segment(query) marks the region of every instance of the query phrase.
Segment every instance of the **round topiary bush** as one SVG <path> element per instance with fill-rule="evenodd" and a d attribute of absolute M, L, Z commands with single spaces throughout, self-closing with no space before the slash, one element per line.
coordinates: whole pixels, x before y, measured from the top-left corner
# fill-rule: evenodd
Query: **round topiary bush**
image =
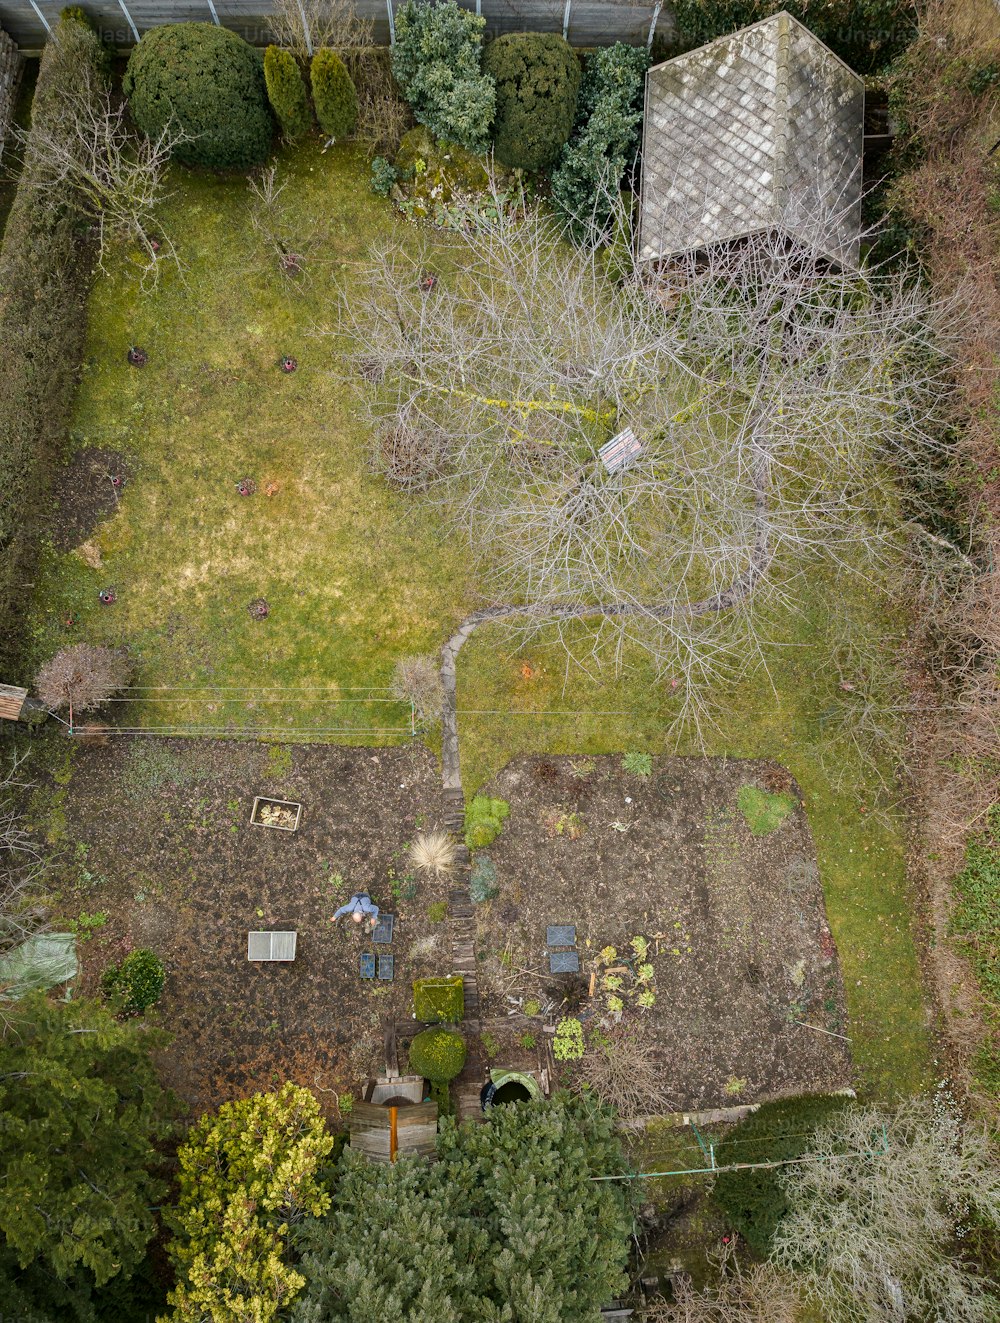
<path fill-rule="evenodd" d="M 259 53 L 235 33 L 209 23 L 177 23 L 155 28 L 145 34 L 130 56 L 122 85 L 136 126 L 148 137 L 155 137 L 172 122 L 190 137 L 175 149 L 176 158 L 192 166 L 246 169 L 264 162 L 270 150 L 273 122 L 267 99 L 262 61 Z"/>
<path fill-rule="evenodd" d="M 270 45 L 266 50 L 264 60 L 264 72 L 267 94 L 272 109 L 281 127 L 284 137 L 291 142 L 302 137 L 312 128 L 313 121 L 304 80 L 297 61 L 289 51 Z"/>
<path fill-rule="evenodd" d="M 129 953 L 119 965 L 109 966 L 102 976 L 101 987 L 105 995 L 116 1003 L 122 1014 L 131 1015 L 140 1014 L 155 1004 L 159 1000 L 165 980 L 165 967 L 153 951 L 140 948 Z"/>
<path fill-rule="evenodd" d="M 466 1043 L 458 1033 L 442 1028 L 428 1028 L 416 1035 L 410 1044 L 409 1055 L 410 1069 L 434 1084 L 446 1084 L 460 1074 L 466 1060 Z"/>
<path fill-rule="evenodd" d="M 483 71 L 493 77 L 496 86 L 495 153 L 498 160 L 508 167 L 536 171 L 553 166 L 572 131 L 581 79 L 580 65 L 572 49 L 564 39 L 553 33 L 512 33 L 498 37 L 486 47 L 483 60 Z"/>
<path fill-rule="evenodd" d="M 716 1161 L 721 1168 L 731 1164 L 787 1161 L 801 1156 L 809 1145 L 811 1132 L 847 1103 L 846 1097 L 816 1095 L 793 1098 L 765 1104 L 737 1125 L 716 1148 Z M 779 1179 L 782 1168 L 758 1167 L 721 1173 L 716 1179 L 712 1197 L 754 1252 L 765 1257 L 769 1254 L 775 1230 L 789 1207 Z"/>
<path fill-rule="evenodd" d="M 329 138 L 340 139 L 348 137 L 356 127 L 358 115 L 358 99 L 354 84 L 342 60 L 333 50 L 322 48 L 316 52 L 311 65 L 311 76 L 313 99 L 320 128 Z"/>

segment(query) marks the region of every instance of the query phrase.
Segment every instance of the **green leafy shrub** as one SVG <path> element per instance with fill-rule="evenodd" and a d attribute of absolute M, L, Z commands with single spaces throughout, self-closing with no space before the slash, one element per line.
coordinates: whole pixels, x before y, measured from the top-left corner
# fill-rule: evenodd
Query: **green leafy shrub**
<path fill-rule="evenodd" d="M 409 0 L 395 14 L 396 41 L 393 51 L 393 73 L 418 122 L 427 126 L 435 135 L 479 153 L 486 149 L 495 110 L 495 89 L 493 79 L 481 72 L 482 38 L 486 19 L 458 6 L 455 0 L 440 0 L 436 3 Z"/>
<path fill-rule="evenodd" d="M 787 11 L 802 22 L 854 69 L 863 74 L 875 73 L 885 69 L 912 42 L 917 30 L 917 7 L 913 0 L 675 0 L 673 7 L 680 47 L 684 50 L 695 48 L 723 35 L 736 31 L 782 10 Z"/>
<path fill-rule="evenodd" d="M 382 197 L 388 197 L 398 177 L 396 168 L 384 157 L 375 156 L 371 164 L 371 188 L 374 193 Z"/>
<path fill-rule="evenodd" d="M 83 352 L 89 272 L 77 215 L 60 194 L 41 187 L 52 177 L 50 169 L 31 151 L 30 140 L 23 169 L 0 246 L 0 396 L 0 628 L 0 669 L 9 676 L 16 675 L 27 636 L 23 617 L 31 597 L 23 585 L 34 580 L 40 520 L 45 513 L 52 473 L 65 448 Z M 52 133 L 65 115 L 69 94 L 79 95 L 81 69 L 91 69 L 95 114 L 105 52 L 91 28 L 71 20 L 60 24 L 42 54 L 32 108 L 32 131 Z"/>
<path fill-rule="evenodd" d="M 740 786 L 737 796 L 737 805 L 754 836 L 765 836 L 776 830 L 795 809 L 797 801 L 793 795 L 785 793 L 771 793 L 751 784 Z"/>
<path fill-rule="evenodd" d="M 312 128 L 313 119 L 309 104 L 307 89 L 297 61 L 289 51 L 270 44 L 265 52 L 264 61 L 264 74 L 268 100 L 285 138 L 291 142 L 304 136 Z"/>
<path fill-rule="evenodd" d="M 480 854 L 476 859 L 471 870 L 470 881 L 470 897 L 474 904 L 483 903 L 497 896 L 499 889 L 496 866 L 488 856 Z"/>
<path fill-rule="evenodd" d="M 644 778 L 650 777 L 652 770 L 652 757 L 649 753 L 635 752 L 628 752 L 623 755 L 622 762 L 622 768 L 626 773 Z"/>
<path fill-rule="evenodd" d="M 564 1017 L 557 1026 L 553 1041 L 553 1057 L 559 1061 L 575 1061 L 583 1057 L 585 1048 L 582 1025 L 579 1019 L 572 1017 Z"/>
<path fill-rule="evenodd" d="M 167 1296 L 175 1319 L 243 1319 L 274 1320 L 282 1315 L 306 1282 L 295 1268 L 289 1244 L 291 1225 L 306 1216 L 321 1217 L 331 1204 L 325 1175 L 335 1147 L 313 1093 L 289 1081 L 277 1093 L 262 1093 L 223 1104 L 216 1113 L 205 1114 L 192 1128 L 178 1154 L 176 1207 L 170 1219 L 176 1234 L 167 1249 L 176 1273 L 176 1284 Z"/>
<path fill-rule="evenodd" d="M 465 815 L 465 839 L 469 850 L 488 847 L 501 832 L 503 823 L 509 815 L 509 806 L 505 800 L 478 795 L 467 805 Z"/>
<path fill-rule="evenodd" d="M 119 965 L 111 965 L 105 970 L 101 980 L 101 990 L 126 1016 L 140 1014 L 156 1004 L 161 995 L 165 979 L 165 968 L 158 956 L 149 949 L 139 948 L 130 952 Z"/>
<path fill-rule="evenodd" d="M 635 155 L 641 121 L 645 71 L 648 65 L 647 52 L 619 43 L 598 50 L 588 57 L 580 90 L 574 135 L 564 148 L 552 179 L 553 203 L 577 238 L 604 236 L 622 178 Z"/>
<path fill-rule="evenodd" d="M 221 169 L 248 169 L 265 161 L 270 148 L 274 125 L 268 104 L 263 66 L 259 53 L 235 33 L 210 23 L 178 23 L 156 27 L 145 33 L 130 57 L 122 85 L 136 126 L 149 137 L 155 137 L 172 121 L 191 137 L 177 146 L 176 157 L 186 164 Z"/>
<path fill-rule="evenodd" d="M 322 48 L 314 55 L 311 65 L 311 79 L 314 105 L 321 130 L 331 139 L 344 139 L 354 132 L 358 116 L 358 101 L 356 89 L 344 63 L 336 52 L 328 48 Z"/>
<path fill-rule="evenodd" d="M 483 59 L 483 71 L 494 79 L 496 91 L 494 139 L 496 157 L 505 166 L 533 171 L 545 170 L 553 165 L 572 131 L 581 77 L 580 65 L 572 49 L 562 37 L 553 33 L 512 33 L 498 37 L 486 47 Z"/>
<path fill-rule="evenodd" d="M 431 978 L 414 981 L 414 1007 L 416 1020 L 425 1023 L 458 1023 L 464 1016 L 464 984 L 460 976 L 445 978 Z"/>
<path fill-rule="evenodd" d="M 716 1161 L 720 1167 L 739 1162 L 776 1162 L 796 1158 L 807 1150 L 811 1131 L 846 1104 L 846 1098 L 823 1096 L 806 1096 L 764 1104 L 735 1127 L 716 1149 Z M 765 1257 L 769 1252 L 774 1233 L 788 1206 L 780 1181 L 781 1168 L 757 1168 L 748 1170 L 722 1172 L 716 1179 L 713 1196 L 736 1230 L 745 1238 L 753 1251 Z"/>
<path fill-rule="evenodd" d="M 444 1085 L 459 1075 L 465 1063 L 467 1049 L 464 1039 L 455 1031 L 442 1028 L 429 1028 L 414 1036 L 409 1049 L 409 1062 L 411 1071 L 422 1076 L 437 1085 Z"/>

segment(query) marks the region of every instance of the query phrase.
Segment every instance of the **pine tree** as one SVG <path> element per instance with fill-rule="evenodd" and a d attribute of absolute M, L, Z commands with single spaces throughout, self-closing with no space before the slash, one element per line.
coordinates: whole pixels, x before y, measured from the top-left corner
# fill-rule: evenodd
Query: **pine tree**
<path fill-rule="evenodd" d="M 587 1323 L 600 1317 L 600 1307 L 623 1288 L 631 1220 L 627 1194 L 613 1182 L 594 1182 L 592 1176 L 622 1172 L 622 1154 L 611 1115 L 591 1102 L 563 1095 L 547 1102 L 497 1108 L 485 1125 L 443 1123 L 436 1166 L 405 1158 L 390 1168 L 371 1166 L 347 1154 L 328 1217 L 304 1225 L 302 1272 L 308 1284 L 294 1311 L 296 1323 L 359 1323 L 376 1317 L 388 1323 L 462 1323 L 470 1317 L 500 1323 L 529 1318 L 535 1323 Z"/>
<path fill-rule="evenodd" d="M 40 1313 L 57 1309 L 62 1317 L 86 1317 L 92 1291 L 117 1276 L 129 1277 L 141 1262 L 154 1231 L 154 1208 L 167 1187 L 154 1173 L 159 1161 L 154 1145 L 171 1131 L 170 1102 L 157 1080 L 149 1052 L 163 1040 L 135 1023 L 118 1023 L 102 1004 L 86 1000 L 54 1004 L 37 992 L 21 1000 L 0 1042 L 0 1277 L 17 1279 L 27 1317 L 41 1289 Z"/>
<path fill-rule="evenodd" d="M 291 142 L 300 139 L 312 128 L 313 118 L 310 108 L 305 83 L 297 61 L 289 51 L 270 44 L 265 52 L 264 63 L 264 73 L 268 98 L 285 138 Z"/>
<path fill-rule="evenodd" d="M 358 102 L 355 86 L 343 62 L 336 53 L 328 48 L 320 48 L 313 58 L 311 66 L 311 78 L 314 104 L 318 121 L 323 132 L 330 139 L 344 139 L 354 131 L 358 115 Z"/>

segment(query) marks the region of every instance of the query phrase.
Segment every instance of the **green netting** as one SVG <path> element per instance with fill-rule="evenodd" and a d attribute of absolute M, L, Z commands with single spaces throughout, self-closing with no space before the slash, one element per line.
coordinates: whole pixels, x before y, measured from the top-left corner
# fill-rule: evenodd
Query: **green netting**
<path fill-rule="evenodd" d="M 76 977 L 78 970 L 74 935 L 69 933 L 44 933 L 34 935 L 0 959 L 0 998 L 17 999 L 33 989 L 48 989 Z"/>

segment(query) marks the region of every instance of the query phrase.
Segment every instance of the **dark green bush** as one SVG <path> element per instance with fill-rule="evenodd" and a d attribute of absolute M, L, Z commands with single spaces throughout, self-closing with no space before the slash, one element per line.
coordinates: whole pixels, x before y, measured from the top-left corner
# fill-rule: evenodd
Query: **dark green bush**
<path fill-rule="evenodd" d="M 272 45 L 267 48 L 264 58 L 264 78 L 269 102 L 286 140 L 295 141 L 308 133 L 313 123 L 306 87 L 298 63 L 289 51 Z"/>
<path fill-rule="evenodd" d="M 415 1018 L 421 1023 L 460 1022 L 464 1013 L 464 986 L 461 976 L 422 979 L 414 981 L 414 1002 Z"/>
<path fill-rule="evenodd" d="M 316 52 L 311 65 L 311 76 L 313 99 L 320 128 L 330 139 L 341 139 L 348 137 L 356 127 L 358 115 L 358 99 L 354 84 L 342 60 L 333 50 L 322 48 Z"/>
<path fill-rule="evenodd" d="M 552 33 L 514 33 L 498 37 L 486 47 L 483 59 L 483 71 L 494 79 L 496 91 L 494 139 L 496 157 L 505 166 L 533 171 L 545 170 L 553 165 L 572 131 L 581 77 L 580 65 L 571 47 L 559 35 Z"/>
<path fill-rule="evenodd" d="M 688 50 L 784 10 L 802 22 L 854 69 L 863 74 L 876 73 L 884 69 L 903 52 L 917 33 L 917 7 L 914 0 L 674 0 L 673 7 L 680 49 Z"/>
<path fill-rule="evenodd" d="M 735 1163 L 773 1162 L 797 1158 L 808 1148 L 812 1131 L 848 1103 L 846 1098 L 831 1096 L 804 1096 L 765 1104 L 736 1126 L 716 1150 L 716 1161 L 720 1167 Z M 712 1196 L 755 1253 L 765 1256 L 769 1253 L 774 1232 L 788 1207 L 779 1179 L 781 1168 L 758 1168 L 747 1170 L 722 1172 L 716 1179 Z"/>
<path fill-rule="evenodd" d="M 552 196 L 556 207 L 578 238 L 602 236 L 613 210 L 622 178 L 635 156 L 641 121 L 645 71 L 649 62 L 646 51 L 620 43 L 595 51 L 587 61 L 579 95 L 574 137 L 563 149 L 560 161 L 552 177 Z"/>
<path fill-rule="evenodd" d="M 422 1076 L 435 1085 L 444 1085 L 460 1074 L 466 1060 L 466 1045 L 463 1038 L 457 1032 L 442 1028 L 429 1028 L 416 1035 L 410 1044 L 409 1063 L 411 1071 Z"/>
<path fill-rule="evenodd" d="M 145 34 L 130 56 L 122 85 L 137 128 L 151 138 L 157 135 L 172 121 L 191 137 L 176 148 L 176 157 L 186 164 L 221 169 L 248 169 L 265 161 L 270 149 L 273 127 L 260 54 L 235 33 L 210 23 L 177 23 L 154 28 Z"/>
<path fill-rule="evenodd" d="M 150 949 L 139 948 L 130 952 L 119 965 L 111 965 L 105 970 L 101 980 L 102 991 L 121 1013 L 128 1015 L 140 1014 L 157 1003 L 161 994 L 165 978 L 163 963 Z"/>
<path fill-rule="evenodd" d="M 85 303 L 89 280 L 86 244 L 74 209 L 61 198 L 39 190 L 48 173 L 32 154 L 30 145 L 0 247 L 0 474 L 0 669 L 9 680 L 16 676 L 23 645 L 23 614 L 30 595 L 23 586 L 31 581 L 53 468 L 65 449 L 86 330 Z M 61 119 L 69 90 L 79 91 L 81 70 L 88 65 L 98 76 L 92 84 L 99 90 L 106 54 L 93 30 L 72 19 L 58 25 L 42 56 L 32 109 L 32 126 L 40 131 L 49 129 Z"/>
<path fill-rule="evenodd" d="M 375 156 L 371 163 L 371 187 L 373 192 L 382 197 L 388 197 L 397 179 L 397 172 L 395 167 L 382 156 Z"/>
<path fill-rule="evenodd" d="M 393 49 L 393 73 L 418 122 L 427 126 L 434 135 L 478 153 L 486 150 L 495 109 L 495 90 L 493 80 L 481 72 L 482 38 L 486 20 L 457 5 L 456 0 L 438 0 L 438 4 L 418 0 L 408 0 L 395 14 L 396 43 Z"/>

